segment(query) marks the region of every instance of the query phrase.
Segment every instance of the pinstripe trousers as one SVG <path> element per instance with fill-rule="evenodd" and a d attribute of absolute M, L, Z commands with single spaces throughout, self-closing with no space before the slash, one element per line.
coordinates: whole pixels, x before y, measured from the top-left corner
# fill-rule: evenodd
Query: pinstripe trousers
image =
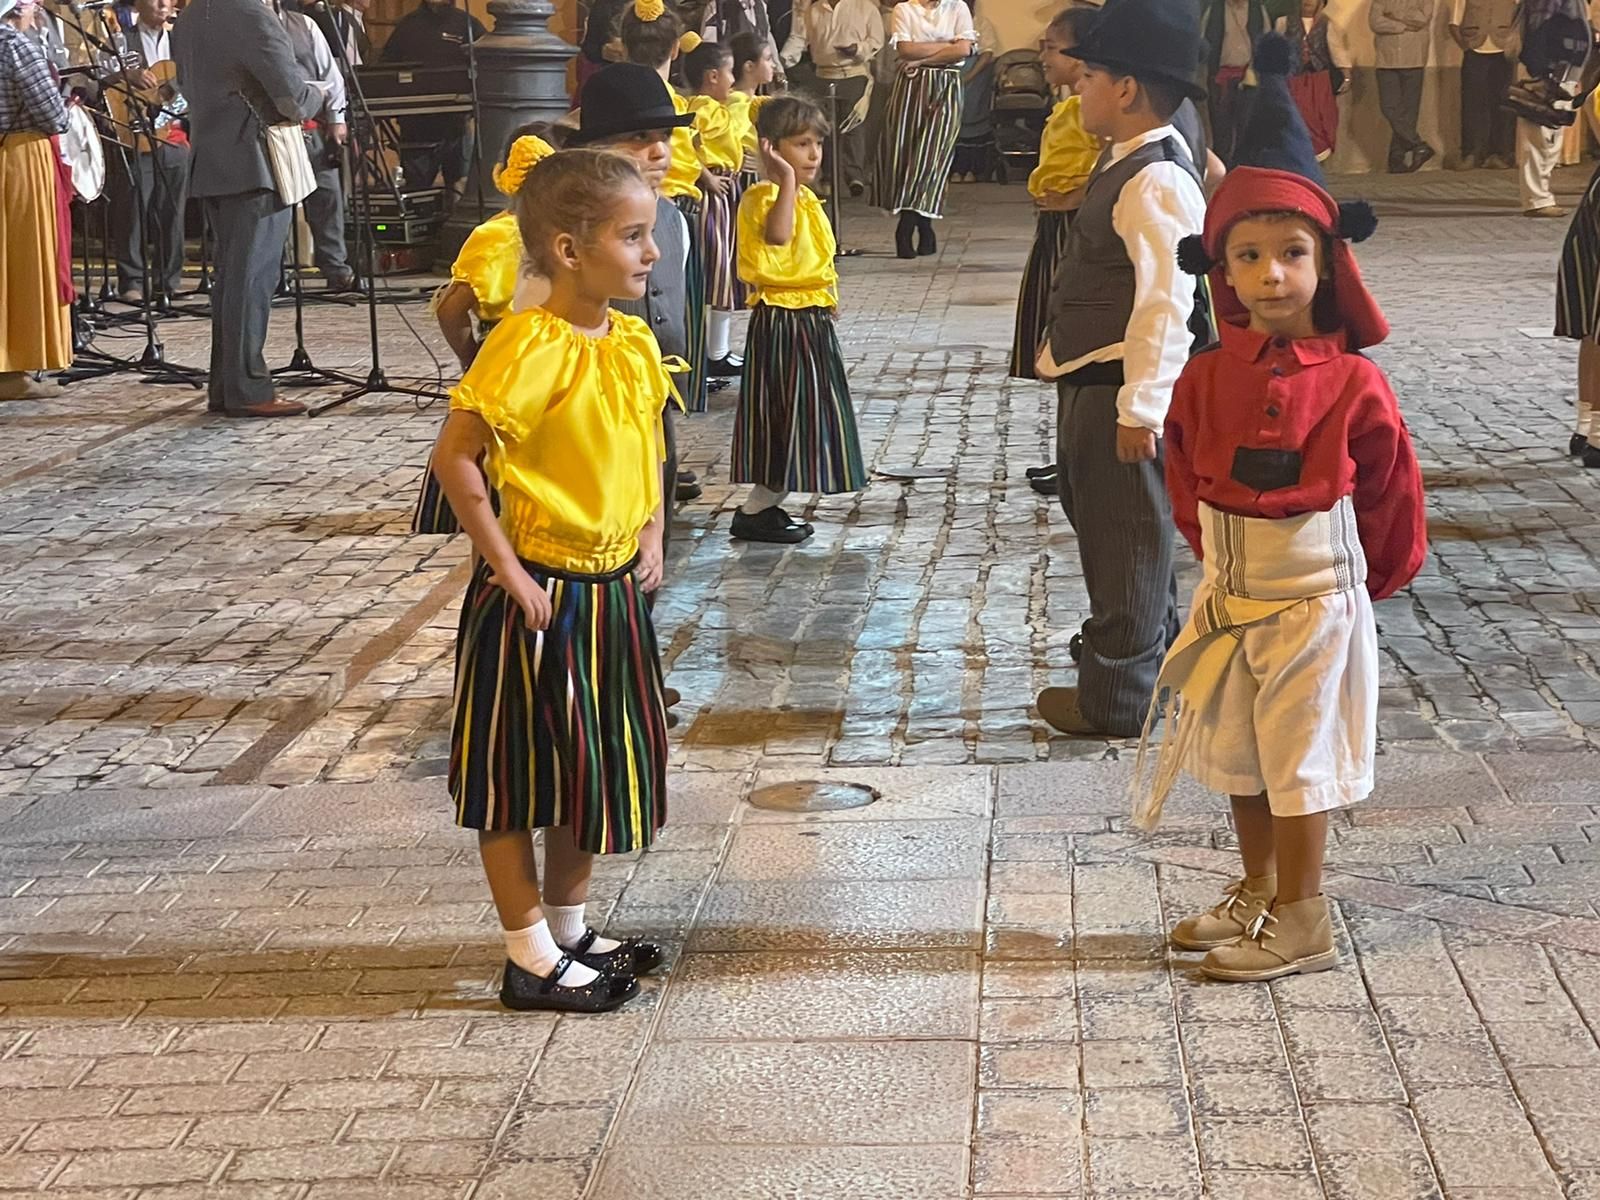
<path fill-rule="evenodd" d="M 1176 584 L 1173 568 L 1174 529 L 1164 475 L 1164 457 L 1159 446 L 1156 459 L 1131 465 L 1120 462 L 1116 454 L 1117 386 L 1109 385 L 1078 386 L 1062 380 L 1058 385 L 1057 457 L 1059 492 L 1063 510 L 1076 533 L 1091 612 L 1083 627 L 1083 648 L 1078 677 L 1080 711 L 1104 733 L 1126 737 L 1137 736 L 1142 729 L 1165 652 L 1179 630 Z"/>

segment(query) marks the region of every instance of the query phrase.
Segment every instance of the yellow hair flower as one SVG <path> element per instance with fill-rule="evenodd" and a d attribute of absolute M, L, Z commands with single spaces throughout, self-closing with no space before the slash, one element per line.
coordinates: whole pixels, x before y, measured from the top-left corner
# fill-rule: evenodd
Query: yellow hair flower
<path fill-rule="evenodd" d="M 528 135 L 518 138 L 512 147 L 505 164 L 494 171 L 493 180 L 498 190 L 507 196 L 515 195 L 519 190 L 528 172 L 534 165 L 556 153 L 556 149 L 540 137 Z"/>
<path fill-rule="evenodd" d="M 691 54 L 703 44 L 703 38 L 696 32 L 691 30 L 684 33 L 679 43 L 679 48 L 682 54 Z"/>
<path fill-rule="evenodd" d="M 664 0 L 635 0 L 634 11 L 637 18 L 643 22 L 653 22 L 659 19 L 664 15 L 666 8 Z"/>

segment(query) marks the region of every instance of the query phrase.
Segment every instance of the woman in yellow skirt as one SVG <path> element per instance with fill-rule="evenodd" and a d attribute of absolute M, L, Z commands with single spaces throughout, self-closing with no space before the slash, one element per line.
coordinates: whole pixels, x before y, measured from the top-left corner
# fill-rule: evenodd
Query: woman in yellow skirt
<path fill-rule="evenodd" d="M 20 31 L 11 16 L 18 0 L 0 0 L 0 400 L 45 398 L 59 393 L 60 386 L 35 380 L 32 373 L 66 368 L 72 362 L 71 307 L 61 296 L 57 209 L 57 156 L 51 139 L 68 128 L 62 95 L 41 52 Z"/>

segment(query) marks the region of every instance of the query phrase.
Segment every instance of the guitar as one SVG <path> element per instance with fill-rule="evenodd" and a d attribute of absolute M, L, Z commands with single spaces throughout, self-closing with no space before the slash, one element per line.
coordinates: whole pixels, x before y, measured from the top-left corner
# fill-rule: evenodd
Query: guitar
<path fill-rule="evenodd" d="M 173 126 L 187 111 L 187 101 L 176 88 L 176 64 L 170 60 L 143 67 L 138 55 L 127 52 L 125 39 L 115 17 L 107 15 L 108 34 L 124 66 L 125 80 L 107 86 L 104 91 L 108 114 L 114 123 L 112 132 L 118 142 L 131 149 L 138 149 L 143 134 L 152 133 L 159 140 L 168 140 Z M 155 80 L 154 86 L 140 87 L 131 78 L 141 71 L 147 71 Z"/>

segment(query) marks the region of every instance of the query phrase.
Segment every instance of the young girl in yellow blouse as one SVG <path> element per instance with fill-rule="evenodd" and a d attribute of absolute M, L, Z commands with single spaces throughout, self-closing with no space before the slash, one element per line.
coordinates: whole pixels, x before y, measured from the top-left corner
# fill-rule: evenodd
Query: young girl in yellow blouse
<path fill-rule="evenodd" d="M 623 156 L 584 149 L 549 156 L 530 170 L 513 203 L 527 254 L 552 287 L 545 305 L 509 315 L 494 329 L 455 392 L 433 456 L 441 484 L 480 558 L 460 611 L 449 783 L 459 825 L 478 830 L 481 859 L 504 932 L 508 960 L 500 1000 L 509 1008 L 592 1012 L 613 1009 L 637 993 L 636 975 L 660 965 L 659 947 L 600 938 L 585 922 L 584 908 L 594 853 L 627 853 L 649 845 L 664 819 L 667 739 L 658 651 L 645 597 L 662 577 L 661 398 L 671 387 L 657 344 L 645 321 L 610 309 L 611 298 L 641 298 L 658 254 L 653 238 L 657 199 L 636 166 Z M 531 836 L 542 828 L 546 874 L 541 889 Z M 497 519 L 479 460 L 502 498 Z"/>
<path fill-rule="evenodd" d="M 821 202 L 809 188 L 820 168 L 828 122 L 814 102 L 787 95 L 763 103 L 757 117 L 765 181 L 748 190 L 739 208 L 738 251 L 739 273 L 752 290 L 752 311 L 733 439 L 731 481 L 756 485 L 731 522 L 735 539 L 795 544 L 813 534 L 810 524 L 794 519 L 781 506 L 788 492 L 836 493 L 860 490 L 867 482 L 844 364 L 835 328 L 838 276 L 834 265 L 835 239 Z"/>
<path fill-rule="evenodd" d="M 704 263 L 702 199 L 705 193 L 726 190 L 728 183 L 709 172 L 701 154 L 697 132 L 692 127 L 673 130 L 672 161 L 661 192 L 682 211 L 691 233 L 692 248 L 688 281 L 690 316 L 690 372 L 683 398 L 689 412 L 704 412 L 707 407 L 706 347 L 708 316 Z M 671 67 L 679 56 L 685 31 L 679 17 L 660 0 L 636 0 L 633 8 L 622 17 L 622 38 L 629 61 L 655 69 L 670 84 Z M 690 112 L 688 101 L 674 90 L 671 95 L 679 115 Z"/>
<path fill-rule="evenodd" d="M 1022 277 L 1009 374 L 1013 378 L 1036 379 L 1035 362 L 1046 326 L 1049 294 L 1054 273 L 1073 216 L 1082 201 L 1085 187 L 1102 150 L 1102 144 L 1083 128 L 1078 95 L 1070 94 L 1053 109 L 1043 133 L 1038 164 L 1027 182 L 1038 212 L 1035 239 Z M 1098 9 L 1070 8 L 1057 14 L 1046 30 L 1040 46 L 1044 78 L 1054 88 L 1075 91 L 1083 64 L 1069 54 L 1098 18 Z M 1032 486 L 1043 494 L 1054 495 L 1058 487 L 1054 462 L 1027 470 Z"/>
<path fill-rule="evenodd" d="M 736 212 L 741 193 L 737 176 L 743 164 L 746 117 L 737 119 L 728 104 L 733 84 L 733 52 L 726 44 L 702 43 L 685 56 L 683 67 L 690 111 L 694 114 L 700 152 L 708 171 L 726 185 L 722 190 L 706 190 L 703 199 L 702 243 L 709 314 L 707 347 L 708 373 L 712 378 L 738 378 L 743 362 L 731 356 L 731 328 L 739 300 L 736 294 Z"/>
<path fill-rule="evenodd" d="M 510 209 L 479 224 L 468 236 L 452 266 L 451 281 L 435 294 L 431 307 L 446 340 L 457 357 L 463 373 L 469 369 L 487 333 L 512 310 L 540 303 L 547 292 L 548 282 L 532 271 L 525 258 L 514 211 Z M 495 185 L 506 196 L 515 196 L 531 166 L 554 151 L 555 130 L 546 122 L 531 122 L 515 130 L 509 140 L 504 160 L 494 171 Z M 412 533 L 453 535 L 461 528 L 447 502 L 430 462 L 413 515 Z"/>
<path fill-rule="evenodd" d="M 726 102 L 732 120 L 739 132 L 743 143 L 743 155 L 737 178 L 737 187 L 740 200 L 748 189 L 761 181 L 759 141 L 755 122 L 760 106 L 769 98 L 760 94 L 761 89 L 770 85 L 775 77 L 776 63 L 769 41 L 757 39 L 753 33 L 741 32 L 730 39 L 728 44 L 733 53 L 734 83 Z M 748 289 L 735 269 L 734 275 L 734 310 L 742 311 L 749 306 Z"/>

